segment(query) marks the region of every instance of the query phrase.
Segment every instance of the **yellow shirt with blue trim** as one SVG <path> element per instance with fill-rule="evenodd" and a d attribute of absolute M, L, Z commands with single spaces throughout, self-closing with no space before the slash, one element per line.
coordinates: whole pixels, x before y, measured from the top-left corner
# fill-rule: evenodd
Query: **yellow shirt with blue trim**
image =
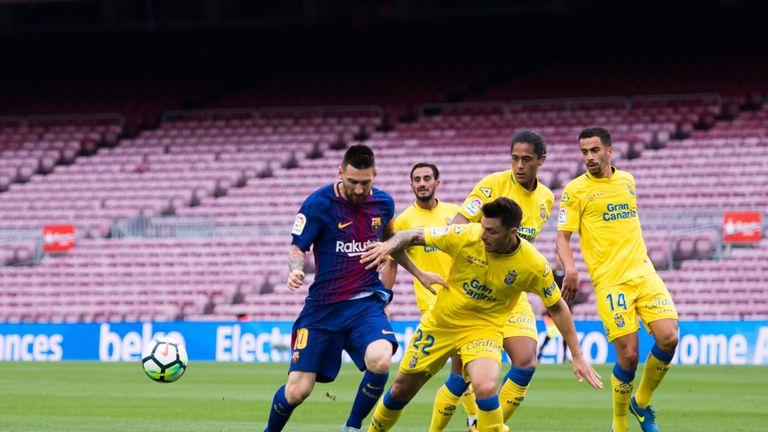
<path fill-rule="evenodd" d="M 541 297 L 545 305 L 552 306 L 560 299 L 560 291 L 555 282 L 545 257 L 527 241 L 521 238 L 519 247 L 510 254 L 487 252 L 481 238 L 482 228 L 480 224 L 472 223 L 424 229 L 425 245 L 435 247 L 454 257 L 447 279 L 448 287 L 441 290 L 432 308 L 422 319 L 422 323 L 429 326 L 449 329 L 472 328 L 493 326 L 501 331 L 518 299 L 525 291 L 535 293 Z"/>
<path fill-rule="evenodd" d="M 536 189 L 529 191 L 520 185 L 515 179 L 512 169 L 488 175 L 477 183 L 465 200 L 459 211 L 469 222 L 479 222 L 482 215 L 482 205 L 491 202 L 500 197 L 506 197 L 515 201 L 522 208 L 523 216 L 518 234 L 523 238 L 533 243 L 550 215 L 554 200 L 554 195 L 549 188 L 537 181 Z"/>
<path fill-rule="evenodd" d="M 617 285 L 633 278 L 656 272 L 648 256 L 646 246 L 643 239 L 637 204 L 635 181 L 632 175 L 627 172 L 612 168 L 614 171 L 610 178 L 595 178 L 587 172 L 569 182 L 562 193 L 558 221 L 558 231 L 578 232 L 583 256 L 594 285 L 598 287 Z"/>
<path fill-rule="evenodd" d="M 402 231 L 410 229 L 419 229 L 429 227 L 437 227 L 450 225 L 459 208 L 456 204 L 443 202 L 438 200 L 436 207 L 430 210 L 423 209 L 414 203 L 395 218 L 394 227 L 396 231 Z M 424 246 L 415 246 L 407 249 L 406 253 L 416 266 L 422 270 L 439 274 L 445 279 L 448 274 L 452 260 L 451 256 L 434 247 Z M 426 312 L 435 300 L 436 296 L 426 289 L 418 280 L 414 278 L 414 287 L 417 305 L 422 312 Z M 436 291 L 441 288 L 438 284 L 433 287 Z"/>

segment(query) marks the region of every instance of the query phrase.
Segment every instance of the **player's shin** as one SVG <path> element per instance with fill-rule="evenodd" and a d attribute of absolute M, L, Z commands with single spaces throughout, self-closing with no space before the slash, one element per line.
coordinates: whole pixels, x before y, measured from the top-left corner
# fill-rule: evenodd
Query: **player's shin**
<path fill-rule="evenodd" d="M 528 369 L 523 369 L 512 366 L 509 372 L 505 377 L 504 382 L 499 393 L 499 397 L 503 413 L 503 418 L 505 424 L 523 401 L 529 385 L 536 368 Z"/>
<path fill-rule="evenodd" d="M 651 404 L 652 397 L 653 393 L 666 374 L 670 367 L 670 363 L 674 355 L 669 353 L 663 352 L 655 343 L 648 356 L 644 369 L 643 374 L 635 395 L 635 401 L 641 408 L 645 408 Z"/>
<path fill-rule="evenodd" d="M 429 430 L 431 432 L 436 432 L 443 431 L 450 421 L 462 395 L 467 390 L 468 384 L 464 380 L 463 376 L 459 374 L 451 373 L 448 380 L 441 386 L 436 395 L 433 407 L 432 417 Z"/>
<path fill-rule="evenodd" d="M 475 396 L 472 386 L 470 385 L 467 389 L 462 396 L 461 400 L 467 415 L 470 421 L 476 420 L 478 412 L 478 408 L 476 403 Z"/>
<path fill-rule="evenodd" d="M 394 426 L 401 416 L 403 408 L 407 405 L 408 402 L 400 401 L 392 397 L 389 390 L 387 391 L 381 401 L 377 406 L 372 417 L 368 432 L 385 432 L 390 430 Z"/>
<path fill-rule="evenodd" d="M 613 418 L 612 423 L 614 432 L 626 432 L 628 429 L 628 423 L 627 419 L 629 403 L 632 393 L 635 371 L 628 371 L 624 369 L 617 363 L 614 367 L 611 379 L 613 394 L 612 392 L 613 410 Z"/>
<path fill-rule="evenodd" d="M 285 386 L 278 389 L 273 399 L 270 411 L 267 428 L 266 427 L 265 432 L 277 432 L 281 431 L 289 419 L 292 412 L 297 405 L 291 405 L 287 400 L 285 396 Z"/>
<path fill-rule="evenodd" d="M 366 370 L 363 378 L 359 386 L 357 394 L 354 401 L 350 415 L 345 425 L 357 429 L 361 427 L 363 419 L 367 416 L 374 407 L 384 391 L 388 377 L 388 373 L 378 374 Z"/>
<path fill-rule="evenodd" d="M 477 399 L 478 411 L 478 432 L 501 432 L 503 427 L 503 416 L 501 408 L 499 404 L 499 397 L 496 395 L 482 399 Z"/>

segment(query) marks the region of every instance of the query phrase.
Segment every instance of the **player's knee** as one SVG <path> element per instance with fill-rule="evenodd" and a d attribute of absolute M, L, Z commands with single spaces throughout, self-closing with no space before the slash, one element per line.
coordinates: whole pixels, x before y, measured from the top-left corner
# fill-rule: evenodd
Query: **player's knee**
<path fill-rule="evenodd" d="M 620 355 L 619 360 L 619 365 L 626 370 L 632 371 L 637 369 L 637 365 L 639 359 L 637 350 L 628 350 Z"/>
<path fill-rule="evenodd" d="M 667 353 L 671 353 L 675 351 L 677 347 L 679 341 L 677 332 L 670 332 L 660 337 L 656 342 L 661 350 Z"/>
<path fill-rule="evenodd" d="M 392 385 L 389 391 L 391 397 L 399 401 L 408 402 L 413 396 L 412 391 L 408 386 L 401 383 L 395 381 Z"/>
<path fill-rule="evenodd" d="M 311 394 L 313 387 L 312 385 L 307 385 L 304 383 L 301 382 L 297 383 L 288 383 L 285 388 L 285 395 L 286 399 L 290 404 L 295 405 L 302 403 L 307 397 Z"/>
<path fill-rule="evenodd" d="M 535 369 L 537 366 L 537 360 L 535 354 L 533 356 L 521 359 L 516 359 L 518 360 L 513 362 L 514 366 L 521 369 Z"/>
<path fill-rule="evenodd" d="M 391 362 L 391 355 L 380 355 L 378 356 L 372 357 L 366 360 L 366 369 L 374 373 L 379 374 L 383 374 L 388 372 L 390 368 Z"/>
<path fill-rule="evenodd" d="M 472 385 L 475 395 L 477 399 L 483 399 L 494 396 L 497 390 L 497 384 L 492 381 L 482 381 L 478 382 L 473 382 Z"/>

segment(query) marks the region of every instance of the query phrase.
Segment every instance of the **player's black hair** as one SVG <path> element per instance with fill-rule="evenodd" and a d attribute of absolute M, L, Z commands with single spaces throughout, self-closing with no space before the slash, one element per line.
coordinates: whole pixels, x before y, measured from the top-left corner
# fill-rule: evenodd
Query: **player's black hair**
<path fill-rule="evenodd" d="M 365 169 L 375 167 L 375 159 L 373 151 L 367 146 L 363 144 L 357 144 L 348 148 L 344 155 L 342 163 L 342 168 L 346 168 L 347 164 L 359 169 Z"/>
<path fill-rule="evenodd" d="M 436 180 L 440 179 L 439 178 L 439 171 L 436 165 L 426 162 L 419 162 L 414 165 L 410 173 L 410 178 L 412 181 L 414 171 L 419 168 L 427 167 L 431 169 L 433 173 L 433 178 Z"/>
<path fill-rule="evenodd" d="M 500 197 L 493 201 L 482 206 L 482 212 L 486 218 L 500 218 L 502 225 L 509 229 L 514 228 L 519 228 L 522 220 L 522 208 L 514 201 L 505 197 Z"/>
<path fill-rule="evenodd" d="M 516 134 L 513 138 L 510 147 L 510 151 L 514 150 L 514 145 L 518 143 L 526 143 L 530 144 L 534 147 L 534 151 L 539 158 L 546 155 L 546 145 L 543 139 L 540 135 L 535 132 L 531 130 L 526 130 Z"/>
<path fill-rule="evenodd" d="M 601 127 L 590 127 L 581 131 L 578 137 L 579 140 L 595 137 L 598 137 L 603 145 L 606 147 L 612 147 L 612 142 L 610 133 L 605 129 Z"/>

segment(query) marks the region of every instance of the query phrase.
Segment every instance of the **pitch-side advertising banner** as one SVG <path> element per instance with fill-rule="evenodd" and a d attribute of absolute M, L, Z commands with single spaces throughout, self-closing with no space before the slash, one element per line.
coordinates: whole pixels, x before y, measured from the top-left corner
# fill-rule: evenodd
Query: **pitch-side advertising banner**
<path fill-rule="evenodd" d="M 71 360 L 138 361 L 143 346 L 154 337 L 165 335 L 179 339 L 185 344 L 191 361 L 252 362 L 288 362 L 291 357 L 290 344 L 292 322 L 148 322 L 144 323 L 34 324 L 0 324 L 0 361 L 52 361 Z M 679 346 L 673 362 L 679 364 L 768 365 L 768 321 L 707 321 L 703 322 L 681 322 Z M 576 325 L 582 350 L 590 362 L 595 364 L 616 362 L 615 351 L 606 340 L 601 323 L 597 321 L 578 321 Z M 393 326 L 400 345 L 394 361 L 399 361 L 418 323 L 414 322 L 394 322 Z M 541 363 L 552 363 L 560 361 L 565 353 L 560 338 L 550 341 L 544 348 Z M 653 344 L 652 337 L 640 329 L 640 352 L 643 359 Z M 538 322 L 540 345 L 545 336 L 543 322 Z"/>

